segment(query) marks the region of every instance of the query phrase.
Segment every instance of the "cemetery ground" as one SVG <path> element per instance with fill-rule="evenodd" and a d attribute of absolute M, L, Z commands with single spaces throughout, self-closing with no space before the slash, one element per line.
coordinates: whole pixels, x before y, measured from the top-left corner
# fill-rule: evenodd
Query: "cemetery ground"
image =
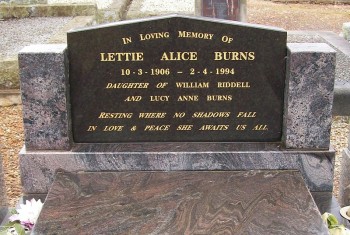
<path fill-rule="evenodd" d="M 280 27 L 289 30 L 317 30 L 332 31 L 339 34 L 343 23 L 350 21 L 350 6 L 344 5 L 326 5 L 304 4 L 295 4 L 275 3 L 267 1 L 255 0 L 248 0 L 247 13 L 248 11 L 248 22 Z M 17 203 L 21 193 L 21 186 L 19 174 L 19 165 L 18 154 L 23 145 L 23 137 L 22 109 L 21 105 L 6 107 L 0 107 L 0 153 L 3 157 L 7 196 L 11 207 Z M 349 117 L 334 117 L 332 127 L 331 143 L 337 152 L 336 156 L 334 186 L 334 194 L 337 195 L 338 191 L 340 164 L 341 152 L 346 147 L 348 134 L 350 125 Z M 5 34 L 4 37 L 9 38 L 13 38 L 12 32 L 16 34 L 16 30 L 5 29 L 7 26 L 6 21 L 0 22 L 1 36 L 3 32 L 11 32 Z M 18 40 L 9 40 L 6 42 L 15 44 L 19 41 L 25 41 L 25 38 L 18 38 Z M 30 26 L 36 28 L 41 28 L 40 23 L 36 22 L 36 24 Z M 24 33 L 24 37 L 34 37 L 33 35 L 29 35 Z M 20 28 L 17 30 L 26 30 Z M 1 48 L 4 45 L 0 44 Z"/>

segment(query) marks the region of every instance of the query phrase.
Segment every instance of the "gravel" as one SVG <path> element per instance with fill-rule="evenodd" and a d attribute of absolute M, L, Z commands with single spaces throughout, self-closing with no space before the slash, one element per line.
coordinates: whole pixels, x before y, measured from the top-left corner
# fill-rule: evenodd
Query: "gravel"
<path fill-rule="evenodd" d="M 249 0 L 247 3 L 248 21 L 251 23 L 269 25 L 282 28 L 286 30 L 312 30 L 331 31 L 339 34 L 342 30 L 342 26 L 344 22 L 350 22 L 350 5 L 340 5 L 311 4 L 275 3 L 271 1 L 253 0 Z"/>
<path fill-rule="evenodd" d="M 19 163 L 18 154 L 23 145 L 24 133 L 23 134 L 22 111 L 22 105 L 6 107 L 0 107 L 0 153 L 3 158 L 3 168 L 6 188 L 7 198 L 8 198 L 10 207 L 15 206 L 21 194 L 21 187 L 19 171 Z"/>
<path fill-rule="evenodd" d="M 0 42 L 0 57 L 4 57 L 13 56 L 17 53 L 24 47 L 33 44 L 38 44 L 45 43 L 51 36 L 72 19 L 72 17 L 57 17 L 53 18 L 41 17 L 36 18 L 14 19 L 11 20 L 0 21 L 0 33 L 1 37 Z"/>
<path fill-rule="evenodd" d="M 334 180 L 333 195 L 338 198 L 339 190 L 339 181 L 341 166 L 342 153 L 345 148 L 347 148 L 347 142 L 349 135 L 350 122 L 350 118 L 348 117 L 334 117 L 332 122 L 331 137 L 331 144 L 336 151 L 335 165 L 334 170 Z"/>

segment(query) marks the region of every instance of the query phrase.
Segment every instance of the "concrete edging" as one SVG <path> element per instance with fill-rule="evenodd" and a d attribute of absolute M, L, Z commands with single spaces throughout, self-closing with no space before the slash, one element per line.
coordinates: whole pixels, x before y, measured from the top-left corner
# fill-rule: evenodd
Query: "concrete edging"
<path fill-rule="evenodd" d="M 0 58 L 0 89 L 18 89 L 19 87 L 19 71 L 17 55 L 13 56 L 4 58 Z"/>
<path fill-rule="evenodd" d="M 95 15 L 97 11 L 96 5 L 92 4 L 54 4 L 50 5 L 46 4 L 36 5 L 18 5 L 6 4 L 4 5 L 0 5 L 0 19 L 18 18 L 35 17 L 47 17 L 70 16 L 82 16 Z"/>

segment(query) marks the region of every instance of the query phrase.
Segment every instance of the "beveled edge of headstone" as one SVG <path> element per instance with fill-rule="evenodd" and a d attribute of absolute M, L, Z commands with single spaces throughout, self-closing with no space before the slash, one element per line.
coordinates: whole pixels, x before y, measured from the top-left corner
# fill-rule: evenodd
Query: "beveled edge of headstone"
<path fill-rule="evenodd" d="M 68 31 L 67 34 L 73 33 L 90 30 L 105 28 L 123 25 L 152 21 L 157 20 L 176 18 L 189 19 L 196 20 L 200 20 L 208 22 L 219 23 L 223 24 L 240 26 L 245 27 L 249 27 L 259 29 L 277 31 L 287 33 L 287 31 L 281 28 L 270 26 L 256 24 L 227 20 L 208 17 L 197 16 L 193 16 L 177 14 L 169 14 L 171 15 L 158 16 L 136 19 L 129 20 L 110 23 L 102 24 L 99 25 L 80 28 L 73 29 Z"/>
<path fill-rule="evenodd" d="M 19 53 L 19 54 L 38 53 L 60 53 L 64 51 L 67 48 L 67 44 L 34 44 L 27 46 L 20 50 Z"/>
<path fill-rule="evenodd" d="M 288 48 L 295 53 L 309 53 L 307 52 L 314 53 L 320 53 L 318 52 L 325 53 L 336 53 L 336 51 L 326 43 L 287 43 L 287 48 Z"/>

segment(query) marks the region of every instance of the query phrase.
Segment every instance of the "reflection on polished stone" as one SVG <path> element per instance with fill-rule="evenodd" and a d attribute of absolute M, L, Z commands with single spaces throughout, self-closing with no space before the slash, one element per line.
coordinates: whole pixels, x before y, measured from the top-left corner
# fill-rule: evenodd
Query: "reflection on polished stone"
<path fill-rule="evenodd" d="M 328 234 L 328 230 L 323 224 L 318 210 L 300 175 L 297 171 L 266 171 L 186 172 L 82 172 L 78 173 L 58 172 L 54 183 L 49 193 L 33 234 L 52 234 L 57 232 L 61 234 L 299 234 Z"/>

